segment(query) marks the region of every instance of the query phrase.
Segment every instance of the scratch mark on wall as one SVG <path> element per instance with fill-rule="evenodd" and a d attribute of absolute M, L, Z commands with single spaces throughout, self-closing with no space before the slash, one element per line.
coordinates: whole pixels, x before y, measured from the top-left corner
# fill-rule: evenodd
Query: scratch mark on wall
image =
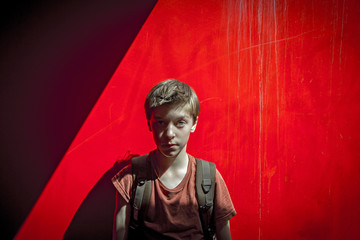
<path fill-rule="evenodd" d="M 270 192 L 271 180 L 273 176 L 274 176 L 277 169 L 277 167 L 275 166 L 271 168 L 266 168 L 268 169 L 264 170 L 263 175 L 263 177 L 267 178 L 268 185 L 267 183 L 268 194 Z"/>
<path fill-rule="evenodd" d="M 259 226 L 258 239 L 261 240 L 261 236 L 262 214 L 262 124 L 263 102 L 263 93 L 262 95 L 263 87 L 263 82 L 261 76 L 262 76 L 263 68 L 263 60 L 262 51 L 261 47 L 265 45 L 259 44 L 258 47 L 259 54 L 258 55 L 260 62 L 258 70 L 259 82 L 259 87 L 258 91 L 259 95 L 259 134 L 258 139 L 259 143 L 258 150 L 258 160 L 259 182 L 259 216 Z M 259 42 L 261 42 L 262 30 L 262 13 L 263 11 L 262 6 L 262 2 L 263 1 L 259 0 L 258 15 L 258 30 Z"/>
<path fill-rule="evenodd" d="M 343 1 L 342 14 L 341 30 L 341 31 L 339 52 L 339 67 L 341 70 L 341 63 L 342 47 L 343 33 L 344 29 L 344 25 L 345 11 L 345 0 Z"/>
<path fill-rule="evenodd" d="M 279 86 L 279 62 L 278 55 L 277 38 L 277 24 L 276 5 L 276 1 L 274 0 L 273 2 L 274 22 L 274 37 L 275 41 L 274 45 L 275 51 L 275 65 L 276 73 L 275 71 L 276 79 L 276 113 L 277 117 L 276 120 L 277 140 L 277 148 L 279 151 L 279 142 L 280 132 L 279 128 L 280 124 L 280 105 Z"/>
<path fill-rule="evenodd" d="M 112 117 L 112 110 L 114 103 L 111 103 L 109 107 L 109 121 L 111 121 Z"/>
<path fill-rule="evenodd" d="M 207 61 L 206 63 L 199 65 L 199 67 L 194 68 L 178 76 L 179 79 L 190 75 L 195 72 L 205 68 L 208 66 L 217 62 L 223 61 L 224 58 L 229 57 L 240 52 L 245 51 L 263 46 L 287 41 L 296 39 L 302 37 L 315 31 L 316 30 L 312 30 L 310 31 L 304 32 L 296 35 L 285 38 L 265 42 L 259 44 L 251 45 L 235 51 L 230 52 L 230 50 L 228 53 L 217 58 L 215 58 L 211 61 Z"/>
<path fill-rule="evenodd" d="M 86 138 L 78 144 L 75 146 L 70 148 L 68 152 L 64 155 L 68 155 L 70 154 L 77 149 L 90 140 L 101 134 L 103 132 L 109 128 L 111 128 L 114 124 L 118 124 L 118 123 L 123 121 L 124 120 L 124 116 L 120 116 L 120 117 L 110 123 L 102 128 L 98 130 L 98 131 Z"/>
<path fill-rule="evenodd" d="M 208 101 L 217 100 L 222 101 L 222 98 L 218 97 L 212 97 L 210 98 L 206 98 L 200 101 L 201 104 Z"/>

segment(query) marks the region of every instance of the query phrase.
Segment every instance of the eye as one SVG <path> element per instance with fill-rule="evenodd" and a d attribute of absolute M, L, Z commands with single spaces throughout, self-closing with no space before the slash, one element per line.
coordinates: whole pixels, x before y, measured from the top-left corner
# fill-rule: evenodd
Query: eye
<path fill-rule="evenodd" d="M 177 126 L 182 127 L 186 124 L 186 121 L 182 120 L 177 122 Z"/>
<path fill-rule="evenodd" d="M 158 119 L 157 124 L 162 126 L 163 124 L 164 126 L 165 122 L 161 120 L 159 120 Z"/>

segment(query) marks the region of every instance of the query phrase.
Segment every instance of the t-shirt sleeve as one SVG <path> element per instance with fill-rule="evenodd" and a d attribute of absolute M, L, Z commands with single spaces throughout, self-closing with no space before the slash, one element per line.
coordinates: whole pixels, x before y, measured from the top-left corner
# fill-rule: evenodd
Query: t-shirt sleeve
<path fill-rule="evenodd" d="M 236 215 L 236 212 L 234 207 L 229 193 L 225 182 L 222 177 L 220 173 L 216 170 L 215 185 L 215 192 L 214 211 L 215 223 L 218 224 L 223 223 L 229 220 L 234 216 Z"/>
<path fill-rule="evenodd" d="M 120 171 L 112 178 L 112 182 L 115 187 L 124 200 L 128 203 L 129 203 L 131 196 L 131 195 L 133 180 L 131 169 L 131 165 L 129 165 L 125 167 Z"/>

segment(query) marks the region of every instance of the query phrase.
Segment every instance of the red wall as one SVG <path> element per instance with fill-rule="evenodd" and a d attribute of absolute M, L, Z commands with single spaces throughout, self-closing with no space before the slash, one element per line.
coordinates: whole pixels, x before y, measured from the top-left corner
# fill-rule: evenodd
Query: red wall
<path fill-rule="evenodd" d="M 189 83 L 197 92 L 201 102 L 201 111 L 197 131 L 191 136 L 188 149 L 191 154 L 215 162 L 226 181 L 238 214 L 231 221 L 233 239 L 360 239 L 360 208 L 357 204 L 360 200 L 359 126 L 359 103 L 357 97 L 360 86 L 356 73 L 360 58 L 360 26 L 356 18 L 360 13 L 360 5 L 356 0 L 348 1 L 230 1 L 159 1 L 68 150 L 17 236 L 17 239 L 48 239 L 61 238 L 80 204 L 102 175 L 120 158 L 128 152 L 143 154 L 154 148 L 150 134 L 147 130 L 143 105 L 144 98 L 154 84 L 167 78 L 175 78 Z M 54 221 L 43 221 L 50 218 Z"/>

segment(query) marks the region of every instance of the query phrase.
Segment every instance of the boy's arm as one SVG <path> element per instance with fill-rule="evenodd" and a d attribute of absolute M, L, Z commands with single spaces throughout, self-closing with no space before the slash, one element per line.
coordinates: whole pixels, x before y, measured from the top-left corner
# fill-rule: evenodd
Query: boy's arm
<path fill-rule="evenodd" d="M 127 238 L 130 219 L 131 209 L 130 204 L 125 201 L 122 197 L 118 197 L 118 206 L 117 208 L 118 210 L 115 217 L 115 234 L 116 234 L 114 239 L 119 240 L 126 240 Z"/>
<path fill-rule="evenodd" d="M 217 225 L 216 228 L 216 236 L 218 240 L 231 240 L 230 225 L 229 221 L 226 221 L 225 223 Z"/>

